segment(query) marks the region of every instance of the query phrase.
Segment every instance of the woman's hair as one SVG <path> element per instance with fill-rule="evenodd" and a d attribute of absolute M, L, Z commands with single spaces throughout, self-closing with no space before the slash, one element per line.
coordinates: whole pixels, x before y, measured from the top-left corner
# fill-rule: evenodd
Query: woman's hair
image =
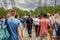
<path fill-rule="evenodd" d="M 16 14 L 15 17 L 16 18 L 18 18 L 20 16 Z"/>
<path fill-rule="evenodd" d="M 0 18 L 1 20 L 1 16 Z"/>
<path fill-rule="evenodd" d="M 60 16 L 60 13 L 59 14 Z"/>

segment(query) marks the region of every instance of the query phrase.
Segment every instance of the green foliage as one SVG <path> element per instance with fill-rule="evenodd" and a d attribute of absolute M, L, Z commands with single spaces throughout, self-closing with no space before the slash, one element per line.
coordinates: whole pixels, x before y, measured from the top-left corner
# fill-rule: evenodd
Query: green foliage
<path fill-rule="evenodd" d="M 19 9 L 20 8 L 15 7 L 12 9 L 15 9 L 17 14 L 19 14 L 20 17 L 26 16 L 28 13 L 28 11 L 24 11 Z M 7 10 L 2 7 L 1 9 L 0 7 L 0 16 L 4 16 L 8 14 L 6 13 L 8 13 L 12 10 L 10 9 Z"/>
<path fill-rule="evenodd" d="M 36 15 L 37 13 L 41 15 L 44 13 L 50 13 L 51 14 L 60 12 L 60 5 L 55 6 L 57 7 L 52 6 L 44 7 L 40 7 L 36 8 L 34 12 L 35 12 Z"/>
<path fill-rule="evenodd" d="M 20 9 L 16 7 L 12 8 L 15 9 L 17 13 L 17 15 L 18 13 L 20 17 L 26 16 L 28 13 L 29 12 L 25 10 L 24 12 L 21 8 L 21 11 Z"/>
<path fill-rule="evenodd" d="M 46 12 L 49 13 L 54 13 L 54 9 L 55 10 L 53 6 L 49 6 L 51 7 L 47 7 Z"/>
<path fill-rule="evenodd" d="M 16 7 L 12 8 L 16 10 L 17 14 L 19 14 L 20 18 L 21 17 L 28 15 L 30 12 L 31 14 L 31 16 L 38 15 L 43 15 L 44 12 L 52 14 L 52 13 L 56 13 L 60 12 L 60 5 L 55 6 L 57 7 L 50 6 L 46 7 L 39 7 L 34 10 L 35 11 L 32 10 L 28 11 L 20 9 Z M 8 13 L 9 13 L 11 9 L 7 9 L 7 10 L 2 7 L 0 9 L 0 16 L 4 16 Z"/>
<path fill-rule="evenodd" d="M 1 8 L 0 9 L 0 16 L 3 16 L 7 14 L 7 9 L 6 11 L 3 7 Z"/>

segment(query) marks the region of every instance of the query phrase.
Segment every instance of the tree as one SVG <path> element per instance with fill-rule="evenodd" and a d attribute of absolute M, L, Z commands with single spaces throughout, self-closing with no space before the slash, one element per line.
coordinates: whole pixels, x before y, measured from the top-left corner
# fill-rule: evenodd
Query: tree
<path fill-rule="evenodd" d="M 7 9 L 6 11 L 3 7 L 1 8 L 0 9 L 0 16 L 5 16 L 7 13 Z"/>

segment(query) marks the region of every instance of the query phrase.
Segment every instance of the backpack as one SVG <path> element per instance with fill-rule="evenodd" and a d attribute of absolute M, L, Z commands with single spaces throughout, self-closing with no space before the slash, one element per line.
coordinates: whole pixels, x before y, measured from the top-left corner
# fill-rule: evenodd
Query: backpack
<path fill-rule="evenodd" d="M 55 23 L 54 21 L 53 33 L 53 37 L 54 37 L 59 35 L 60 37 L 60 27 L 58 25 L 57 21 L 55 20 L 54 19 Z"/>
<path fill-rule="evenodd" d="M 5 19 L 6 30 L 7 29 L 9 33 L 10 35 L 11 33 L 11 31 L 9 27 L 9 24 L 7 23 L 8 19 Z"/>
<path fill-rule="evenodd" d="M 10 35 L 7 29 L 6 28 L 2 28 L 0 34 L 0 36 L 1 40 L 5 39 L 8 40 L 10 36 Z"/>
<path fill-rule="evenodd" d="M 10 35 L 6 27 L 6 26 L 3 25 L 3 21 L 0 21 L 1 28 L 0 31 L 0 39 L 2 40 L 6 39 L 4 40 L 8 40 L 10 36 Z"/>

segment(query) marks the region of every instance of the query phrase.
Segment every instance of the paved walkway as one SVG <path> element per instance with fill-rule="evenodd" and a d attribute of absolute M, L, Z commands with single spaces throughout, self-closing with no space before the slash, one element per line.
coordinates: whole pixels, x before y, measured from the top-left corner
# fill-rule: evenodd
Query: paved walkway
<path fill-rule="evenodd" d="M 32 36 L 32 38 L 28 37 L 27 31 L 25 31 L 24 35 L 23 40 L 40 40 L 38 39 L 40 38 L 35 36 L 35 31 L 33 29 L 32 33 L 33 31 Z"/>
<path fill-rule="evenodd" d="M 35 34 L 34 30 L 32 31 L 33 33 L 32 34 L 32 38 L 28 37 L 27 31 L 25 31 L 23 40 L 39 40 L 39 37 L 36 37 Z"/>

